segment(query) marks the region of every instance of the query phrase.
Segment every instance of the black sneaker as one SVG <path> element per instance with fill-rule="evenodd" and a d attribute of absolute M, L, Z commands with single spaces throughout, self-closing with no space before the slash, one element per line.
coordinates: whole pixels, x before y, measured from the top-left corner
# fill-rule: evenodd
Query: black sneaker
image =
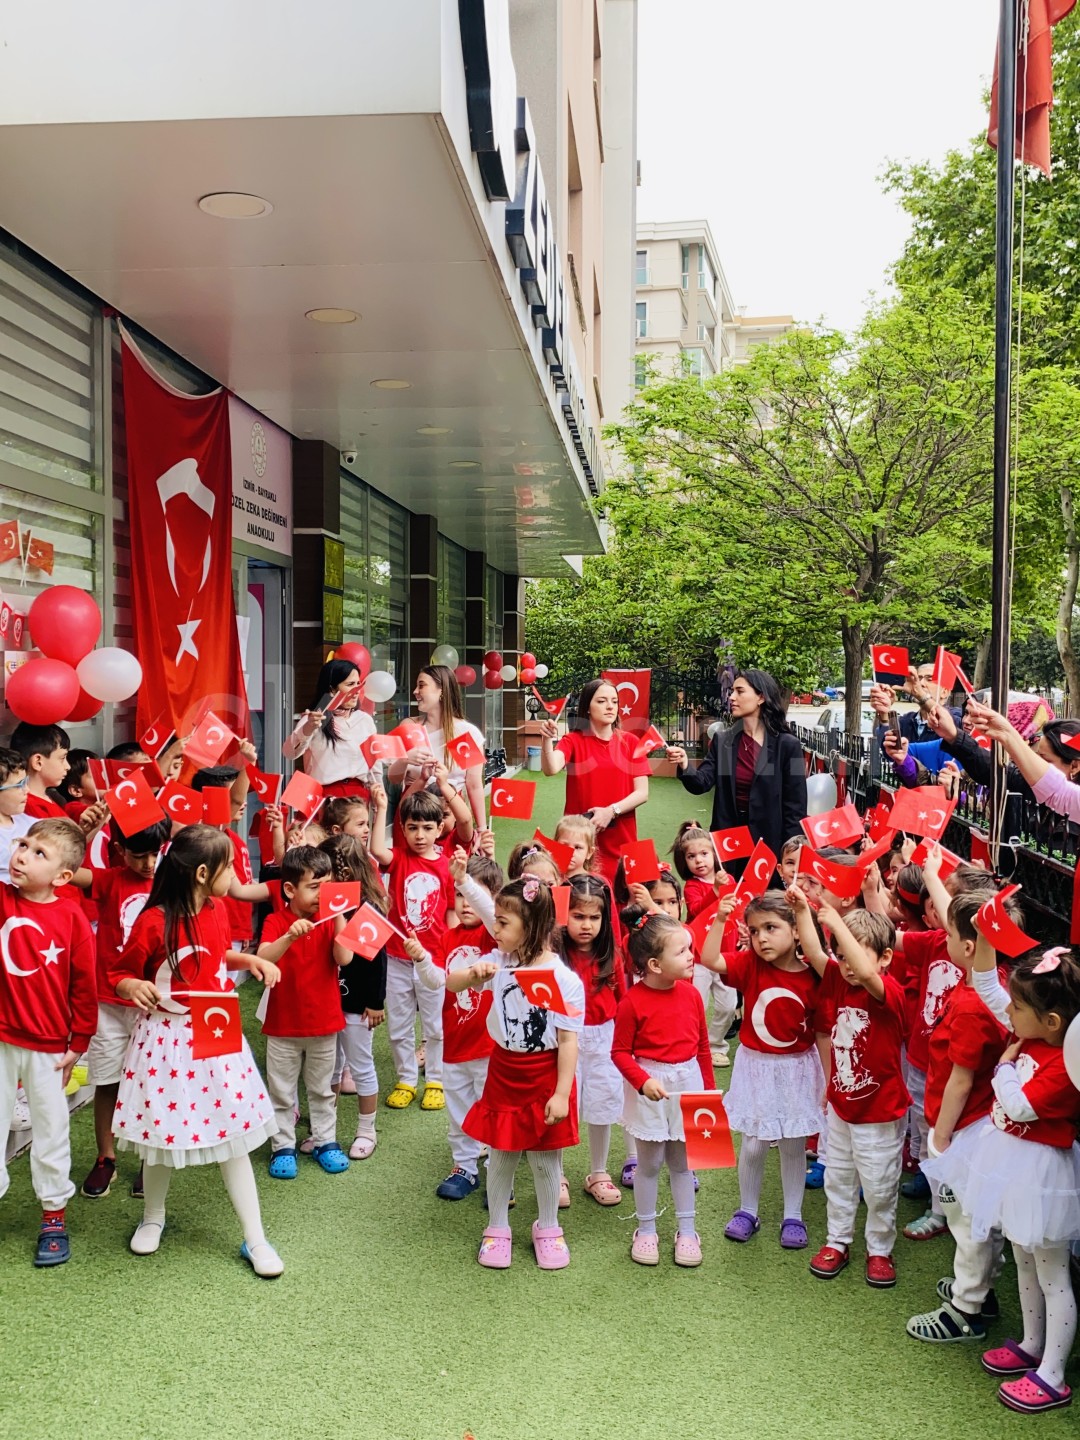
<path fill-rule="evenodd" d="M 116 1173 L 116 1159 L 99 1156 L 82 1184 L 81 1191 L 82 1195 L 88 1198 L 102 1198 L 108 1194 Z"/>
<path fill-rule="evenodd" d="M 144 1178 L 143 1165 L 141 1164 L 137 1175 L 131 1186 L 131 1197 L 139 1199 L 144 1199 Z"/>

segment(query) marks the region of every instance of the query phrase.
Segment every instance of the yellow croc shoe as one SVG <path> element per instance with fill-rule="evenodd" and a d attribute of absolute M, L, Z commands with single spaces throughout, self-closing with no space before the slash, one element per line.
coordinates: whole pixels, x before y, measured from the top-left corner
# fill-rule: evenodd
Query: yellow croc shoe
<path fill-rule="evenodd" d="M 416 1087 L 402 1082 L 398 1082 L 387 1097 L 386 1102 L 387 1107 L 397 1109 L 405 1109 L 412 1103 L 416 1095 Z"/>
<path fill-rule="evenodd" d="M 427 1111 L 437 1111 L 445 1108 L 445 1098 L 443 1086 L 438 1082 L 427 1081 L 421 1101 L 421 1109 Z"/>

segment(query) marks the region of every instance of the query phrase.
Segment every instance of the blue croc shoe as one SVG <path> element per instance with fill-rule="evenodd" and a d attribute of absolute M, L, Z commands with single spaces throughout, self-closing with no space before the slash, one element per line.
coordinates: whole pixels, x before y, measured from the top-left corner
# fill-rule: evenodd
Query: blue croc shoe
<path fill-rule="evenodd" d="M 454 1201 L 467 1198 L 479 1188 L 479 1177 L 470 1175 L 461 1168 L 456 1168 L 436 1187 L 436 1197 Z"/>
<path fill-rule="evenodd" d="M 907 1179 L 900 1185 L 900 1194 L 905 1198 L 926 1201 L 930 1196 L 931 1192 L 928 1180 L 920 1171 Z"/>
<path fill-rule="evenodd" d="M 824 1187 L 825 1167 L 820 1161 L 815 1159 L 806 1167 L 805 1188 L 810 1189 L 820 1189 Z"/>
<path fill-rule="evenodd" d="M 38 1268 L 54 1267 L 70 1260 L 70 1244 L 68 1235 L 62 1225 L 43 1224 L 38 1238 L 33 1265 Z"/>
<path fill-rule="evenodd" d="M 325 1173 L 332 1174 L 337 1174 L 348 1170 L 350 1166 L 349 1158 L 337 1142 L 330 1142 L 316 1147 L 311 1151 L 312 1158 L 316 1160 Z"/>
<path fill-rule="evenodd" d="M 269 1160 L 268 1171 L 271 1178 L 286 1180 L 297 1178 L 298 1168 L 296 1150 L 291 1148 L 287 1148 L 273 1152 Z"/>

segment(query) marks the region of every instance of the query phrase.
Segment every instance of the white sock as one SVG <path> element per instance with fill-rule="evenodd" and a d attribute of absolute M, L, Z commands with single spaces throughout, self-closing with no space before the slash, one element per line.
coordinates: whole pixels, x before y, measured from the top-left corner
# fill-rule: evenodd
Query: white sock
<path fill-rule="evenodd" d="M 1077 1305 L 1071 1282 L 1069 1263 L 1069 1247 L 1063 1246 L 1034 1249 L 1034 1258 L 1039 1284 L 1045 1300 L 1045 1342 L 1037 1372 L 1052 1388 L 1060 1390 L 1064 1382 L 1065 1367 L 1076 1336 L 1077 1324 Z"/>
<path fill-rule="evenodd" d="M 537 1198 L 539 1224 L 543 1228 L 558 1227 L 558 1203 L 562 1172 L 562 1150 L 527 1152 L 528 1160 L 532 1171 Z"/>
<path fill-rule="evenodd" d="M 164 1225 L 166 1214 L 166 1199 L 173 1171 L 172 1167 L 154 1164 L 144 1160 L 143 1167 L 144 1204 L 142 1223 L 153 1223 Z"/>
<path fill-rule="evenodd" d="M 220 1169 L 228 1195 L 241 1224 L 245 1242 L 251 1247 L 266 1243 L 254 1173 L 249 1155 L 245 1155 L 221 1162 Z"/>
<path fill-rule="evenodd" d="M 657 1204 L 659 1177 L 666 1147 L 665 1142 L 637 1141 L 638 1161 L 634 1179 L 635 1209 L 638 1223 L 637 1228 L 642 1235 L 656 1235 Z"/>
<path fill-rule="evenodd" d="M 611 1125 L 604 1125 L 588 1124 L 588 1138 L 590 1157 L 590 1171 L 592 1175 L 607 1173 L 611 1135 Z"/>
<path fill-rule="evenodd" d="M 805 1137 L 779 1140 L 780 1169 L 784 1204 L 784 1219 L 801 1220 L 805 1188 L 806 1169 L 805 1154 Z"/>
<path fill-rule="evenodd" d="M 694 1177 L 687 1164 L 685 1141 L 667 1141 L 665 1148 L 669 1177 L 677 1224 L 677 1234 L 684 1236 L 694 1236 L 696 1232 L 696 1202 L 693 1183 Z"/>
<path fill-rule="evenodd" d="M 509 1202 L 513 1187 L 515 1174 L 521 1157 L 521 1151 L 509 1152 L 492 1149 L 489 1154 L 487 1169 L 487 1194 L 490 1225 L 496 1228 L 509 1228 Z M 558 1184 L 556 1180 L 556 1209 Z"/>
<path fill-rule="evenodd" d="M 769 1152 L 770 1142 L 753 1136 L 743 1135 L 740 1147 L 738 1163 L 738 1174 L 740 1194 L 740 1208 L 757 1218 L 766 1160 Z M 805 1183 L 805 1166 L 803 1172 L 803 1183 Z"/>
<path fill-rule="evenodd" d="M 360 1112 L 358 1116 L 356 1135 L 361 1136 L 374 1137 L 376 1132 L 376 1116 L 375 1112 L 368 1113 Z"/>

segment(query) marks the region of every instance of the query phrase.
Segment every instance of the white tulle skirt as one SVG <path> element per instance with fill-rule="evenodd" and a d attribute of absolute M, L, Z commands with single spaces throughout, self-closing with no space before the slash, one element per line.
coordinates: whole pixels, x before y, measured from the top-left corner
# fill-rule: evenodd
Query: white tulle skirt
<path fill-rule="evenodd" d="M 823 1101 L 825 1089 L 825 1080 L 816 1046 L 796 1055 L 771 1055 L 740 1046 L 735 1055 L 729 1089 L 724 1102 L 731 1129 L 745 1135 L 767 1140 L 803 1137 L 819 1133 L 824 1123 Z"/>
<path fill-rule="evenodd" d="M 579 1119 L 583 1124 L 606 1125 L 618 1124 L 622 1118 L 624 1104 L 623 1081 L 611 1058 L 611 1048 L 614 1031 L 614 1020 L 598 1025 L 584 1027 L 579 1037 L 579 1056 L 577 1072 Z"/>
<path fill-rule="evenodd" d="M 638 1140 L 658 1142 L 685 1139 L 680 1100 L 680 1094 L 698 1092 L 704 1089 L 699 1061 L 695 1059 L 674 1064 L 642 1059 L 638 1062 L 651 1078 L 657 1079 L 668 1093 L 668 1099 L 657 1101 L 648 1100 L 624 1080 L 624 1105 L 621 1121 L 627 1133 Z"/>

